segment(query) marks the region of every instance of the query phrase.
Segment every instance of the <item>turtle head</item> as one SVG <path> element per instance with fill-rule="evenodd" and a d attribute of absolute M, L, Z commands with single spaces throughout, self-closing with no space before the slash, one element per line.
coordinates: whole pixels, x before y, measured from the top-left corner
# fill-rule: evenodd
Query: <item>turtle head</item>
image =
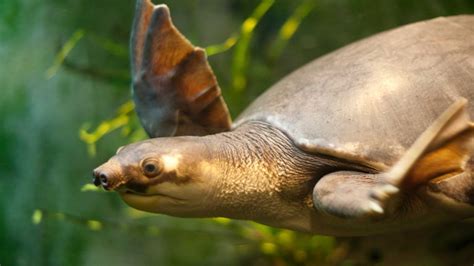
<path fill-rule="evenodd" d="M 171 138 L 161 138 L 151 139 L 125 146 L 118 149 L 116 155 L 93 171 L 95 185 L 100 186 L 107 190 L 116 190 L 125 202 L 132 207 L 145 211 L 168 214 L 176 216 L 202 216 L 201 208 L 208 205 L 204 202 L 211 191 L 212 185 L 210 184 L 212 180 L 202 166 L 208 152 L 205 144 L 199 141 L 193 140 L 197 137 L 175 137 Z"/>

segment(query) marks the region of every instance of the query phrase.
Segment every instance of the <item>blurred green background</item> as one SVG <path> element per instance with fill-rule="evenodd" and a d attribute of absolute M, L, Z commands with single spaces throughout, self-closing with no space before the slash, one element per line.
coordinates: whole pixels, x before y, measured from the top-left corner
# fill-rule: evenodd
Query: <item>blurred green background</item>
<path fill-rule="evenodd" d="M 472 224 L 451 227 L 429 233 L 410 233 L 402 236 L 416 236 L 419 242 L 391 241 L 392 237 L 335 239 L 330 237 L 306 235 L 267 227 L 248 222 L 223 219 L 183 219 L 141 213 L 128 208 L 115 194 L 95 191 L 88 184 L 91 180 L 91 170 L 114 154 L 117 147 L 145 137 L 128 102 L 130 96 L 128 50 L 128 42 L 135 1 L 89 0 L 0 0 L 0 265 L 368 265 L 373 264 L 392 265 L 404 257 L 415 265 L 457 265 L 452 261 L 473 263 L 474 231 L 462 231 L 461 227 L 474 228 Z M 396 26 L 433 17 L 474 12 L 473 0 L 360 0 L 268 0 L 258 1 L 242 0 L 181 0 L 168 2 L 175 24 L 195 44 L 207 48 L 212 65 L 234 118 L 251 101 L 276 81 L 291 71 L 317 57 L 353 41 Z"/>

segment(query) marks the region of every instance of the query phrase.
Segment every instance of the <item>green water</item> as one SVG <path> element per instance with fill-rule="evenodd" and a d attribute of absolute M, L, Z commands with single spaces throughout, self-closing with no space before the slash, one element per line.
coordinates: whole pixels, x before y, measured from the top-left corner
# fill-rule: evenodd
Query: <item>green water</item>
<path fill-rule="evenodd" d="M 81 190 L 91 179 L 91 170 L 112 155 L 118 147 L 131 141 L 121 130 L 114 131 L 97 142 L 95 157 L 88 153 L 87 147 L 79 137 L 79 129 L 88 123 L 92 129 L 102 121 L 113 118 L 118 107 L 129 99 L 128 54 L 127 47 L 134 6 L 134 1 L 50 0 L 1 0 L 0 8 L 0 265 L 276 265 L 344 263 L 357 266 L 358 261 L 335 253 L 342 246 L 332 238 L 298 234 L 239 221 L 173 218 L 161 215 L 146 215 L 127 208 L 115 194 Z M 288 41 L 278 39 L 279 29 L 303 1 L 278 0 L 272 5 L 248 38 L 248 46 L 237 48 L 239 44 L 227 51 L 209 57 L 234 117 L 253 99 L 285 74 L 318 56 L 358 39 L 389 28 L 415 21 L 448 14 L 474 13 L 474 1 L 383 1 L 315 0 L 315 6 L 301 22 L 300 26 Z M 239 33 L 241 25 L 259 3 L 255 1 L 168 1 L 175 23 L 194 43 L 204 47 L 224 42 L 234 33 Z M 77 31 L 85 33 L 57 69 L 51 68 L 64 45 Z M 235 77 L 244 77 L 244 85 L 236 86 Z M 235 53 L 239 49 L 244 49 L 244 54 Z"/>

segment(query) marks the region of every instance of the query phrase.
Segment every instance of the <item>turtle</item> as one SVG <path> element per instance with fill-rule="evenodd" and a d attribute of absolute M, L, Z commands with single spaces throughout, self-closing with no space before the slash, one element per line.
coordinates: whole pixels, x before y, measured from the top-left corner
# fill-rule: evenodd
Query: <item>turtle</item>
<path fill-rule="evenodd" d="M 148 0 L 138 0 L 131 35 L 132 94 L 139 119 L 150 139 L 123 146 L 106 162 L 93 170 L 93 183 L 107 190 L 117 192 L 126 204 L 140 210 L 180 217 L 224 217 L 243 220 L 252 220 L 266 225 L 303 232 L 339 236 L 357 236 L 395 232 L 454 222 L 474 217 L 474 124 L 470 117 L 474 115 L 474 16 L 468 15 L 435 18 L 402 26 L 357 41 L 316 59 L 288 75 L 264 92 L 232 122 L 225 102 L 204 50 L 191 44 L 172 23 L 169 8 L 165 5 L 154 5 Z"/>

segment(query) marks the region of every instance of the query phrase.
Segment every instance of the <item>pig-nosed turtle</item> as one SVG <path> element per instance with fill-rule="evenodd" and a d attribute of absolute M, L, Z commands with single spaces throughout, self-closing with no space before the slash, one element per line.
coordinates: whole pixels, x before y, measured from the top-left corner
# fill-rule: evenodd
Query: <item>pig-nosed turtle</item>
<path fill-rule="evenodd" d="M 251 104 L 232 125 L 217 83 L 203 50 L 192 46 L 172 24 L 168 8 L 164 5 L 155 6 L 148 0 L 138 0 L 131 42 L 133 85 L 133 96 L 141 123 L 149 135 L 154 138 L 122 147 L 109 161 L 94 170 L 94 182 L 108 190 L 116 190 L 125 202 L 136 209 L 184 217 L 226 217 L 252 220 L 269 225 L 302 231 L 334 235 L 361 235 L 396 231 L 474 217 L 474 126 L 469 117 L 474 114 L 474 16 L 458 16 L 434 19 L 408 25 L 356 42 L 311 62 L 280 81 Z"/>

